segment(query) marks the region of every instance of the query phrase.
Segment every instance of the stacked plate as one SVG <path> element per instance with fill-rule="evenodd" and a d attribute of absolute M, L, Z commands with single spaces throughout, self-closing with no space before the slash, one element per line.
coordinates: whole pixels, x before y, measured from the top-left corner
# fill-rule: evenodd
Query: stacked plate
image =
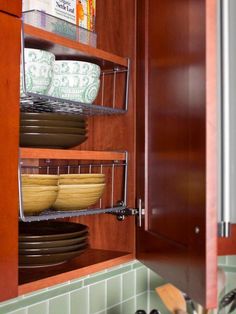
<path fill-rule="evenodd" d="M 87 138 L 87 128 L 86 119 L 81 116 L 70 114 L 44 113 L 26 113 L 21 113 L 20 124 L 20 145 L 24 147 L 31 147 L 54 148 L 69 148 L 80 144 L 84 142 Z"/>
<path fill-rule="evenodd" d="M 41 222 L 20 223 L 19 228 L 19 267 L 42 267 L 58 265 L 66 262 L 71 259 L 79 256 L 89 247 L 88 242 L 88 227 L 85 225 L 75 223 L 58 221 L 39 221 Z"/>
<path fill-rule="evenodd" d="M 86 209 L 90 206 L 96 204 L 101 197 L 104 191 L 105 185 L 105 174 L 96 174 L 88 173 L 86 174 L 69 174 L 59 175 L 58 183 L 58 192 L 56 201 L 53 205 L 53 209 L 64 211 L 69 210 L 75 210 Z"/>

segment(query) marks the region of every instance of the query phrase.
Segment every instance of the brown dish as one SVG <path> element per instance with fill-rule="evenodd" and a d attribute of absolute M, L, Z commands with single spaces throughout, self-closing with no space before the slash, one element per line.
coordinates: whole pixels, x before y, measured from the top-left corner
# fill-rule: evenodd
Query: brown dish
<path fill-rule="evenodd" d="M 53 221 L 41 221 L 37 222 L 32 222 L 28 223 L 20 222 L 19 227 L 19 241 L 49 241 L 74 238 L 83 235 L 88 232 L 88 227 L 85 225 L 77 223 Z"/>
<path fill-rule="evenodd" d="M 32 241 L 28 240 L 22 241 L 19 242 L 19 248 L 29 249 L 48 248 L 57 247 L 61 247 L 75 245 L 82 243 L 87 241 L 88 237 L 88 233 L 85 233 L 81 235 L 81 236 L 73 238 L 67 239 L 58 240 L 46 241 Z"/>
<path fill-rule="evenodd" d="M 41 113 L 37 113 L 21 112 L 20 117 L 22 119 L 26 119 L 49 120 L 54 120 L 73 121 L 86 121 L 86 118 L 80 115 L 72 114 L 47 113 L 43 112 Z"/>
<path fill-rule="evenodd" d="M 48 133 L 20 133 L 20 145 L 23 147 L 27 147 L 50 148 L 48 147 L 55 148 L 69 148 L 80 144 L 84 142 L 87 138 L 85 135 L 75 134 L 62 134 L 58 133 L 56 134 Z"/>
<path fill-rule="evenodd" d="M 76 251 L 83 248 L 87 247 L 88 243 L 88 241 L 86 240 L 81 243 L 73 245 L 63 246 L 59 247 L 43 248 L 20 248 L 19 250 L 19 254 L 22 255 L 26 255 L 31 254 L 29 255 L 40 254 L 40 255 L 42 254 L 61 253 L 67 252 Z"/>
<path fill-rule="evenodd" d="M 23 133 L 48 133 L 55 134 L 53 133 L 71 134 L 80 134 L 85 135 L 86 133 L 86 129 L 84 128 L 68 127 L 46 126 L 21 126 L 20 128 L 20 132 Z"/>
<path fill-rule="evenodd" d="M 19 255 L 19 266 L 22 267 L 43 267 L 57 265 L 64 263 L 73 258 L 77 257 L 87 250 L 87 248 L 83 248 L 85 249 L 82 249 L 70 252 L 60 253 L 54 253 L 42 255 L 38 254 L 30 255 L 32 254 L 26 255 Z"/>
<path fill-rule="evenodd" d="M 61 127 L 59 126 L 66 127 L 71 127 L 86 128 L 87 125 L 85 121 L 80 121 L 54 120 L 50 120 L 26 119 L 21 119 L 20 124 L 22 126 L 46 126 L 51 127 L 49 126 L 54 126 Z"/>

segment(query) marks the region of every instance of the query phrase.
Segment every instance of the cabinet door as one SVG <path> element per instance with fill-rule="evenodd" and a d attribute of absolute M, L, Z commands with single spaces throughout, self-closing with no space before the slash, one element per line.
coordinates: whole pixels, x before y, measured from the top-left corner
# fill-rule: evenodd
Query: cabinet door
<path fill-rule="evenodd" d="M 216 306 L 216 274 L 217 270 L 216 241 L 216 136 L 215 40 L 216 6 L 215 1 L 195 0 L 143 0 L 137 2 L 138 8 L 137 35 L 137 122 L 137 197 L 142 199 L 146 214 L 142 217 L 142 226 L 137 228 L 137 258 L 170 282 L 189 295 L 192 299 L 209 308 Z"/>
<path fill-rule="evenodd" d="M 0 11 L 1 11 L 17 16 L 21 17 L 22 5 L 22 0 L 14 0 L 8 1 L 4 0 L 0 0 Z"/>
<path fill-rule="evenodd" d="M 20 33 L 21 25 L 20 20 L 10 15 L 0 12 L 0 56 L 0 69 L 1 73 L 0 82 L 0 143 L 1 147 L 0 154 L 0 209 L 1 214 L 0 225 L 0 240 L 1 244 L 0 259 L 0 267 L 1 271 L 0 280 L 0 301 L 16 296 L 18 292 L 18 234 L 18 194 L 17 183 L 18 156 L 19 120 L 19 82 L 20 54 Z"/>

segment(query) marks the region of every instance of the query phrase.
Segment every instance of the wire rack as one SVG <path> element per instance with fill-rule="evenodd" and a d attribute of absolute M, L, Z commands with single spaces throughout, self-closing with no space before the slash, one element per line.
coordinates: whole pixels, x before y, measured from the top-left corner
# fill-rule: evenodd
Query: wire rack
<path fill-rule="evenodd" d="M 121 160 L 98 162 L 87 161 L 81 163 L 80 161 L 75 165 L 69 161 L 43 160 L 39 161 L 39 165 L 34 165 L 27 159 L 22 159 L 19 165 L 18 183 L 19 187 L 19 219 L 25 222 L 37 221 L 61 218 L 82 216 L 106 213 L 117 213 L 126 208 L 127 190 L 127 152 L 125 155 L 125 160 Z M 22 173 L 33 174 L 51 174 L 100 173 L 104 173 L 106 178 L 106 186 L 105 193 L 96 205 L 88 209 L 68 211 L 57 211 L 50 208 L 37 215 L 29 215 L 24 212 L 22 187 L 21 176 Z"/>
<path fill-rule="evenodd" d="M 128 103 L 130 63 L 128 59 L 128 67 L 121 66 L 118 64 L 113 64 L 113 68 L 109 69 L 102 69 L 101 73 L 99 94 L 94 104 L 90 104 L 58 98 L 40 94 L 33 93 L 27 89 L 26 79 L 24 47 L 34 48 L 26 44 L 24 29 L 24 21 L 22 24 L 22 50 L 21 57 L 22 61 L 21 72 L 21 83 L 22 89 L 21 93 L 20 106 L 22 112 L 52 112 L 76 114 L 80 114 L 89 116 L 92 115 L 107 115 L 122 114 L 128 111 Z M 38 13 L 36 12 L 26 12 L 24 19 L 28 23 L 34 26 L 38 26 L 34 18 L 30 19 L 26 19 L 26 13 L 27 15 Z M 50 31 L 50 28 L 45 26 L 45 30 Z M 101 58 L 100 62 L 102 65 L 103 61 Z"/>

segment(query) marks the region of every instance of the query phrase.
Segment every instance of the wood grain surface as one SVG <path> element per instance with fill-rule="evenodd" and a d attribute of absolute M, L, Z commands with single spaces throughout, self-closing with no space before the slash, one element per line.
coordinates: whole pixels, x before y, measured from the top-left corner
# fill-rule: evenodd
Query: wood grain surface
<path fill-rule="evenodd" d="M 1 124 L 0 141 L 1 145 L 0 160 L 0 193 L 1 205 L 0 209 L 1 213 L 0 228 L 1 249 L 0 264 L 1 273 L 0 288 L 0 300 L 2 301 L 6 299 L 17 295 L 18 275 L 18 183 L 18 165 L 19 111 L 19 88 L 20 78 L 19 74 L 20 66 L 20 30 L 21 24 L 19 19 L 10 15 L 0 12 L 0 56 L 1 79 L 0 90 L 0 116 Z"/>
<path fill-rule="evenodd" d="M 217 239 L 216 230 L 216 99 L 215 71 L 216 65 L 215 29 L 216 25 L 216 1 L 195 1 L 164 1 L 144 0 L 139 2 L 138 24 L 138 66 L 137 105 L 138 121 L 145 115 L 145 122 L 141 129 L 137 127 L 137 138 L 142 140 L 137 142 L 137 194 L 144 200 L 145 214 L 142 228 L 139 228 L 137 236 L 137 258 L 170 282 L 188 294 L 191 298 L 209 308 L 217 306 L 216 281 L 216 243 Z M 145 184 L 138 185 L 145 176 Z"/>

